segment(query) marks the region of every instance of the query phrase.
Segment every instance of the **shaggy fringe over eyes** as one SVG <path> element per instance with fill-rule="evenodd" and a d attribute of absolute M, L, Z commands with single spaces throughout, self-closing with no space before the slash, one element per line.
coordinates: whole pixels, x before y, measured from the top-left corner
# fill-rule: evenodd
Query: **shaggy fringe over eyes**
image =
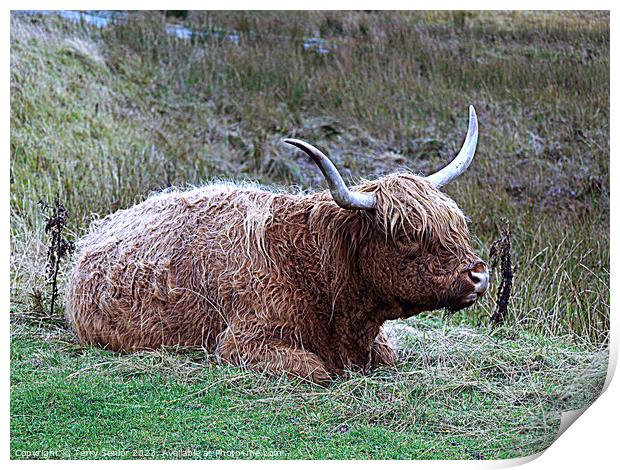
<path fill-rule="evenodd" d="M 471 248 L 469 231 L 463 214 L 454 201 L 421 177 L 407 173 L 397 173 L 372 181 L 365 181 L 357 189 L 361 191 L 374 191 L 377 196 L 377 206 L 376 215 L 387 239 L 405 243 L 414 241 L 420 244 L 423 249 L 444 249 L 459 257 L 465 254 Z"/>

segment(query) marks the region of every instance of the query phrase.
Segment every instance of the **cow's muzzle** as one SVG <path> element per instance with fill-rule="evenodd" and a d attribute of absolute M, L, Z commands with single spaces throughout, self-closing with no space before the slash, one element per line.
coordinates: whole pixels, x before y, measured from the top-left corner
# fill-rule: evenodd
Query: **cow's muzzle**
<path fill-rule="evenodd" d="M 489 273 L 486 263 L 481 261 L 477 261 L 469 268 L 463 272 L 461 284 L 464 282 L 468 285 L 467 292 L 458 298 L 451 307 L 452 310 L 459 310 L 471 306 L 480 298 L 484 295 L 488 288 L 489 280 Z"/>

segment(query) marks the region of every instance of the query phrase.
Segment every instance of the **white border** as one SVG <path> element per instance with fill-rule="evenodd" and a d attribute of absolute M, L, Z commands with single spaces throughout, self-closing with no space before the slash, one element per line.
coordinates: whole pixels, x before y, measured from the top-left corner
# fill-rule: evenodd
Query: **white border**
<path fill-rule="evenodd" d="M 608 389 L 550 448 L 537 458 L 533 457 L 503 461 L 390 461 L 389 466 L 405 468 L 418 467 L 500 468 L 517 465 L 531 461 L 529 468 L 547 469 L 549 465 L 567 468 L 609 468 L 611 462 L 618 463 L 618 439 L 620 391 L 618 380 L 610 381 L 617 362 L 619 337 L 617 325 L 612 320 L 610 366 L 610 372 L 607 379 Z M 2 104 L 5 111 L 5 135 L 3 177 L 5 184 L 2 193 L 3 203 L 1 207 L 4 224 L 2 251 L 6 268 L 2 274 L 2 282 L 5 287 L 5 296 L 0 297 L 0 310 L 5 316 L 5 323 L 1 333 L 4 355 L 1 378 L 3 387 L 2 402 L 3 431 L 2 436 L 2 458 L 7 462 L 9 455 L 9 326 L 8 322 L 9 302 L 9 207 L 10 77 L 8 71 L 10 67 L 9 11 L 19 9 L 162 9 L 171 6 L 171 2 L 154 1 L 148 2 L 123 1 L 95 2 L 67 1 L 50 2 L 9 0 L 7 7 L 2 13 L 2 23 L 6 28 L 5 35 L 6 41 L 2 50 L 2 62 L 6 64 L 2 97 Z M 273 0 L 255 1 L 228 0 L 223 6 L 221 2 L 186 1 L 178 1 L 174 8 L 195 9 L 257 9 L 378 9 L 407 9 L 431 6 L 435 9 L 458 9 L 465 6 L 469 9 L 584 9 L 610 10 L 613 4 L 609 1 L 576 2 L 572 1 L 523 0 L 518 2 L 479 1 L 463 3 L 454 1 L 435 1 L 432 5 L 390 0 L 385 0 L 380 3 L 361 0 L 354 3 L 350 1 L 318 0 L 301 4 Z M 236 461 L 209 462 L 182 462 L 187 466 L 260 467 L 280 468 L 291 465 L 287 462 Z M 611 286 L 613 294 L 619 292 L 615 266 L 620 266 L 620 257 L 611 242 Z M 612 32 L 611 65 L 611 83 L 617 76 L 617 42 Z M 611 240 L 617 237 L 619 231 L 614 229 L 619 221 L 617 206 L 611 203 Z M 617 103 L 612 91 L 611 100 L 611 135 L 615 135 Z M 55 462 L 38 462 L 10 461 L 11 466 L 25 466 L 55 465 Z M 156 461 L 132 462 L 135 466 L 168 466 L 169 462 Z M 617 179 L 620 166 L 611 158 L 611 180 Z M 372 461 L 356 461 L 354 465 L 368 468 L 380 463 Z M 618 303 L 612 293 L 610 311 L 615 312 Z M 61 463 L 68 466 L 83 466 L 84 462 L 71 461 Z M 314 464 L 313 462 L 297 461 L 292 465 L 303 467 Z M 102 467 L 109 462 L 89 462 L 88 466 Z M 341 462 L 326 461 L 320 464 L 329 466 L 337 465 Z M 615 11 L 611 11 L 611 28 L 615 25 Z M 613 156 L 614 142 L 612 137 L 611 146 Z M 615 194 L 612 190 L 612 202 Z"/>

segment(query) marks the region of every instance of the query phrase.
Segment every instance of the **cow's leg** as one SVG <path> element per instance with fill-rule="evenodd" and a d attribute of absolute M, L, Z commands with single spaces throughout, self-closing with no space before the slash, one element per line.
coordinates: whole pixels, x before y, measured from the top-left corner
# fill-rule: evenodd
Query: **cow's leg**
<path fill-rule="evenodd" d="M 233 333 L 229 327 L 220 339 L 216 352 L 217 356 L 223 361 L 235 365 L 245 365 L 256 370 L 263 370 L 269 373 L 277 375 L 286 374 L 292 376 L 306 378 L 316 383 L 324 385 L 328 384 L 332 379 L 322 360 L 315 354 L 289 344 L 282 340 L 270 338 L 260 335 L 245 336 L 242 332 Z"/>
<path fill-rule="evenodd" d="M 371 348 L 371 366 L 385 365 L 392 366 L 396 364 L 397 360 L 397 355 L 382 327 L 374 341 Z"/>

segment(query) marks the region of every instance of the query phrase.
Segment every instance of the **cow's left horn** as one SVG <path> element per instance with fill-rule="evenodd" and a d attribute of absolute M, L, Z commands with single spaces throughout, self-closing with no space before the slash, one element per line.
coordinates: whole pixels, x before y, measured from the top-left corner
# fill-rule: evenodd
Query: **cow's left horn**
<path fill-rule="evenodd" d="M 335 202 L 341 207 L 346 209 L 361 210 L 367 210 L 376 208 L 376 199 L 375 194 L 350 191 L 346 186 L 340 174 L 328 157 L 312 145 L 297 139 L 284 139 L 285 143 L 292 145 L 302 150 L 314 161 L 321 171 L 326 179 L 332 196 Z"/>
<path fill-rule="evenodd" d="M 452 162 L 442 169 L 435 173 L 425 178 L 436 186 L 440 187 L 450 182 L 463 173 L 468 167 L 473 159 L 476 150 L 478 137 L 478 125 L 476 113 L 474 107 L 470 105 L 469 110 L 469 126 L 466 138 L 461 149 Z"/>

